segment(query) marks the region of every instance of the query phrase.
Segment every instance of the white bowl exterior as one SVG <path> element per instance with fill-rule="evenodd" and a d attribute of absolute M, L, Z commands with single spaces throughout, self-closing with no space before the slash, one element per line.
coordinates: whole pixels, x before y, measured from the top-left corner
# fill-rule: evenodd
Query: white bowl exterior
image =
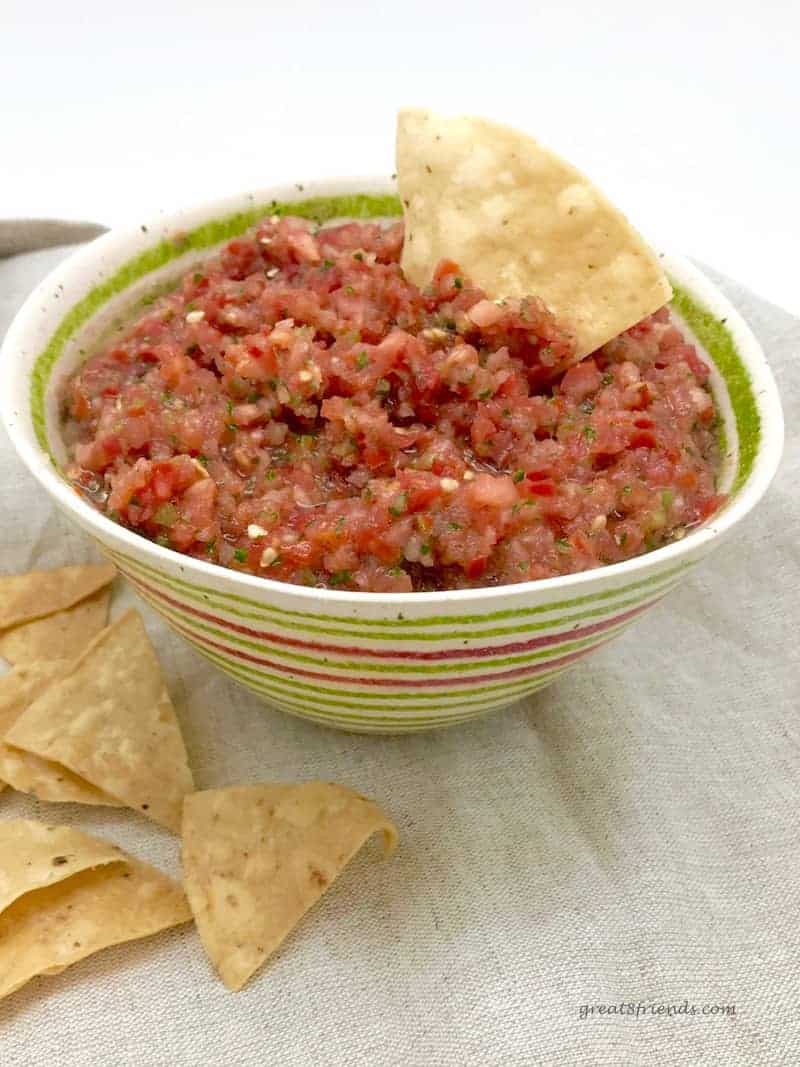
<path fill-rule="evenodd" d="M 518 699 L 549 683 L 596 647 L 611 639 L 666 593 L 756 504 L 775 472 L 783 441 L 780 405 L 772 376 L 757 341 L 733 307 L 695 267 L 680 258 L 664 257 L 669 275 L 717 320 L 723 320 L 750 377 L 761 426 L 760 444 L 751 472 L 725 509 L 683 540 L 635 559 L 580 574 L 499 588 L 411 594 L 359 594 L 294 586 L 235 572 L 167 550 L 113 523 L 90 507 L 63 480 L 38 442 L 30 410 L 31 379 L 36 361 L 66 313 L 93 285 L 162 237 L 273 199 L 280 201 L 298 196 L 295 187 L 283 187 L 200 206 L 126 233 L 110 233 L 82 249 L 53 272 L 27 300 L 6 336 L 0 359 L 3 419 L 20 456 L 62 510 L 98 543 L 151 605 L 219 667 L 274 706 L 343 729 L 395 732 L 457 723 Z M 370 178 L 306 185 L 304 195 L 323 196 L 390 192 L 391 185 Z"/>

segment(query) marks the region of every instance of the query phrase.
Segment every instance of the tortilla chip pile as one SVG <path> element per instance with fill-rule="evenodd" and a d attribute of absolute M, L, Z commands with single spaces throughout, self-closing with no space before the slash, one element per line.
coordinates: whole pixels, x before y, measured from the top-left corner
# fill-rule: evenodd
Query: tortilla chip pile
<path fill-rule="evenodd" d="M 0 648 L 14 668 L 0 679 L 0 780 L 44 801 L 127 807 L 182 835 L 186 894 L 167 877 L 112 845 L 72 829 L 21 819 L 0 821 L 0 998 L 15 991 L 35 976 L 53 974 L 105 947 L 152 934 L 194 918 L 208 955 L 228 988 L 239 990 L 283 940 L 372 834 L 381 830 L 387 855 L 397 843 L 397 830 L 376 805 L 344 787 L 328 783 L 241 786 L 196 793 L 180 728 L 155 654 L 139 615 L 131 610 L 106 626 L 113 567 L 89 566 L 0 578 Z"/>
<path fill-rule="evenodd" d="M 576 340 L 575 360 L 579 360 L 666 304 L 673 293 L 658 258 L 620 212 L 580 172 L 528 136 L 489 120 L 465 116 L 446 118 L 423 109 L 407 109 L 398 116 L 396 169 L 405 218 L 405 236 L 401 264 L 406 277 L 420 286 L 428 284 L 440 259 L 454 260 L 469 279 L 493 298 L 539 296 L 563 324 L 570 326 Z"/>

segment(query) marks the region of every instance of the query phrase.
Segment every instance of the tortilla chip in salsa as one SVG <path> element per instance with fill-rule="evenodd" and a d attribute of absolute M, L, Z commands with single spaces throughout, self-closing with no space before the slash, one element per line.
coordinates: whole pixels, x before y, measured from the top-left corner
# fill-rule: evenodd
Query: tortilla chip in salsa
<path fill-rule="evenodd" d="M 495 298 L 517 298 L 536 293 L 561 322 L 571 327 L 575 337 L 575 362 L 667 304 L 672 290 L 656 255 L 608 199 L 572 166 L 528 136 L 486 119 L 465 116 L 446 118 L 423 109 L 407 109 L 399 114 L 397 134 L 397 177 L 404 208 L 406 232 L 401 263 L 406 276 L 422 287 L 428 283 L 441 259 L 454 260 L 473 283 Z"/>

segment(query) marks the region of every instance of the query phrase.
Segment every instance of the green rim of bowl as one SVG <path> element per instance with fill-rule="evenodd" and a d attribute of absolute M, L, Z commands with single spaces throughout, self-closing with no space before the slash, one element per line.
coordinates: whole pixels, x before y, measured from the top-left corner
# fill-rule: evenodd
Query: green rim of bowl
<path fill-rule="evenodd" d="M 91 289 L 64 317 L 33 365 L 30 393 L 30 412 L 38 443 L 57 467 L 47 434 L 45 397 L 50 378 L 67 342 L 111 299 L 145 276 L 189 252 L 206 250 L 240 235 L 266 215 L 296 215 L 321 223 L 343 217 L 362 219 L 401 215 L 401 201 L 394 195 L 355 194 L 342 196 L 316 197 L 293 201 L 272 201 L 205 223 L 176 239 L 165 239 L 128 261 L 109 278 Z M 750 376 L 725 323 L 700 304 L 683 288 L 673 283 L 674 294 L 672 304 L 710 355 L 725 381 L 734 415 L 738 442 L 738 462 L 731 493 L 735 494 L 746 481 L 752 471 L 761 441 L 761 422 Z"/>

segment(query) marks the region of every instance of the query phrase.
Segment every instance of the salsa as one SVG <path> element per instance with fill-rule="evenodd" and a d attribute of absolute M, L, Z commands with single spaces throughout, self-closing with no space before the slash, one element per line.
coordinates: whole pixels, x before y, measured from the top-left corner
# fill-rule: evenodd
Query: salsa
<path fill-rule="evenodd" d="M 299 218 L 273 216 L 186 274 L 173 292 L 154 300 L 70 379 L 63 398 L 71 483 L 108 517 L 164 546 L 241 571 L 313 587 L 399 592 L 499 585 L 555 576 L 625 560 L 678 538 L 719 509 L 717 413 L 708 385 L 709 369 L 664 307 L 574 366 L 572 335 L 536 297 L 493 302 L 449 261 L 442 261 L 424 290 L 408 282 L 400 269 L 403 224 L 349 223 L 318 228 Z"/>

